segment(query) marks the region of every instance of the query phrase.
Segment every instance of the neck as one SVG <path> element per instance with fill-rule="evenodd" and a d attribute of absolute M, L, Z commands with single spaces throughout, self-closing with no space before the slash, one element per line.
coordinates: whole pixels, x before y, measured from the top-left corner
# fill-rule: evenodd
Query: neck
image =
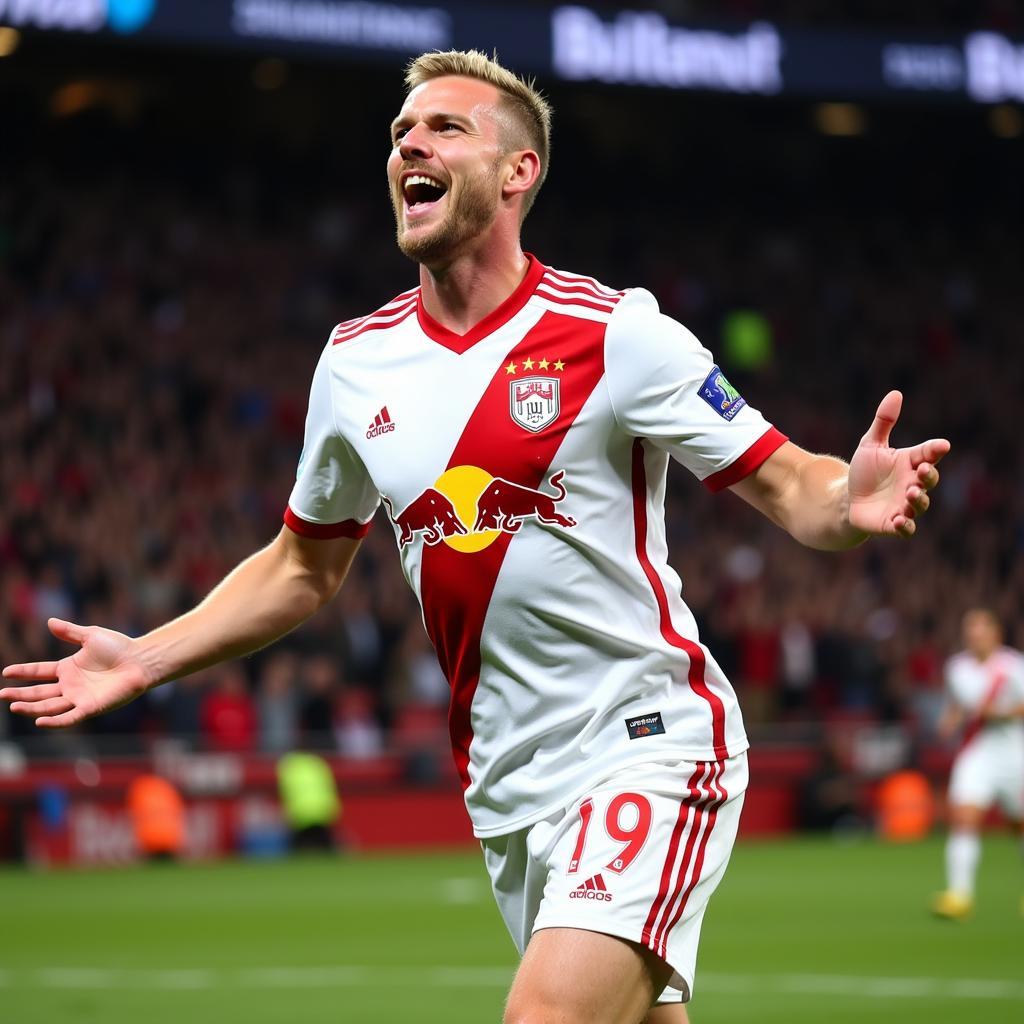
<path fill-rule="evenodd" d="M 507 299 L 524 279 L 529 263 L 520 246 L 518 237 L 503 242 L 492 237 L 486 243 L 457 256 L 449 263 L 428 267 L 421 263 L 420 270 L 421 297 L 426 312 L 441 325 L 457 334 L 465 334 Z"/>

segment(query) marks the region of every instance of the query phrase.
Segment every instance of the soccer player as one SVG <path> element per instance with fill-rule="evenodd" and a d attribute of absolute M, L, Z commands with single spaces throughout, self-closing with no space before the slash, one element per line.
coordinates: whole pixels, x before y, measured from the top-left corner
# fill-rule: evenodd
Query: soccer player
<path fill-rule="evenodd" d="M 1003 645 L 1002 627 L 993 610 L 975 607 L 964 614 L 962 632 L 965 649 L 950 658 L 945 669 L 948 703 L 938 726 L 941 737 L 949 738 L 962 729 L 962 742 L 951 773 L 948 797 L 949 834 L 946 846 L 947 889 L 936 896 L 932 909 L 937 916 L 957 920 L 969 916 L 973 908 L 976 873 L 981 853 L 980 832 L 985 814 L 996 802 L 1021 831 L 1024 822 L 1024 654 Z"/>
<path fill-rule="evenodd" d="M 332 331 L 314 373 L 303 453 L 280 535 L 228 575 L 195 610 L 135 640 L 104 628 L 50 620 L 53 633 L 81 648 L 62 661 L 9 666 L 6 677 L 31 682 L 0 693 L 43 728 L 66 726 L 125 702 L 166 680 L 260 648 L 299 624 L 336 593 L 382 500 L 394 525 L 402 563 L 451 688 L 450 729 L 454 755 L 500 910 L 523 957 L 506 1005 L 505 1024 L 685 1022 L 703 914 L 731 853 L 747 778 L 745 731 L 732 688 L 699 636 L 667 558 L 663 503 L 667 463 L 674 457 L 714 492 L 730 488 L 803 543 L 822 549 L 851 548 L 871 535 L 912 536 L 950 444 L 940 439 L 897 450 L 887 444 L 903 400 L 897 391 L 885 396 L 849 464 L 791 444 L 737 393 L 700 343 L 642 288 L 620 291 L 581 275 L 553 269 L 520 249 L 520 229 L 548 170 L 550 107 L 531 86 L 478 52 L 424 54 L 408 68 L 406 100 L 393 123 L 387 170 L 400 250 L 419 264 L 419 286 Z"/>

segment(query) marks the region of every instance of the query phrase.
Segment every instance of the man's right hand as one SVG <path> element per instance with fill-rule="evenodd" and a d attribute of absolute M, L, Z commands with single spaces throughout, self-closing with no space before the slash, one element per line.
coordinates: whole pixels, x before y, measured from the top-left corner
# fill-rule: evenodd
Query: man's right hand
<path fill-rule="evenodd" d="M 14 713 L 35 719 L 36 726 L 47 728 L 67 727 L 125 704 L 144 693 L 156 680 L 148 678 L 146 668 L 139 656 L 137 641 L 123 634 L 98 626 L 83 626 L 51 617 L 48 622 L 49 630 L 60 639 L 81 646 L 75 653 L 58 661 L 18 664 L 5 667 L 2 674 L 5 680 L 33 681 L 33 685 L 0 688 L 0 698 L 11 702 L 10 709 Z"/>

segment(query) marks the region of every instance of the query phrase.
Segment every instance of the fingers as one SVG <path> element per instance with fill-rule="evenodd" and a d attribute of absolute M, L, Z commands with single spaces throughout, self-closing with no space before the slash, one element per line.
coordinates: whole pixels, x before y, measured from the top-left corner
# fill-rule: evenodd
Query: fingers
<path fill-rule="evenodd" d="M 893 519 L 893 526 L 897 535 L 908 538 L 913 536 L 916 531 L 916 524 L 913 518 L 905 515 L 897 514 Z"/>
<path fill-rule="evenodd" d="M 71 701 L 61 695 L 53 698 L 29 702 L 19 701 L 11 704 L 10 709 L 13 713 L 38 719 L 42 716 L 60 714 L 71 711 L 75 706 Z"/>
<path fill-rule="evenodd" d="M 8 666 L 3 669 L 2 676 L 6 679 L 57 679 L 58 662 L 40 662 L 36 663 L 17 664 Z M 0 697 L 4 693 L 0 691 Z"/>
<path fill-rule="evenodd" d="M 38 727 L 46 729 L 52 729 L 63 728 L 74 725 L 84 720 L 87 716 L 78 708 L 73 709 L 54 716 L 37 718 L 34 724 Z"/>
<path fill-rule="evenodd" d="M 907 496 L 908 501 L 914 512 L 920 514 L 926 512 L 930 505 L 930 497 L 922 487 L 913 486 L 908 489 Z"/>
<path fill-rule="evenodd" d="M 0 699 L 12 701 L 32 702 L 60 696 L 61 688 L 59 684 L 43 684 L 27 687 L 7 687 L 0 690 Z"/>
<path fill-rule="evenodd" d="M 951 449 L 951 444 L 947 439 L 941 438 L 939 439 L 931 439 L 910 450 L 911 465 L 916 468 L 926 464 L 933 466 L 939 462 Z"/>
<path fill-rule="evenodd" d="M 71 622 L 54 617 L 50 617 L 47 623 L 49 630 L 57 637 L 68 642 L 81 645 L 85 640 L 87 634 L 86 628 Z"/>
<path fill-rule="evenodd" d="M 889 392 L 882 400 L 877 409 L 874 420 L 864 437 L 863 442 L 879 445 L 887 445 L 892 428 L 898 419 L 902 405 L 902 393 L 894 390 Z"/>
<path fill-rule="evenodd" d="M 916 473 L 918 484 L 922 489 L 929 490 L 933 489 L 938 484 L 940 477 L 937 469 L 930 463 L 924 462 L 917 466 Z"/>

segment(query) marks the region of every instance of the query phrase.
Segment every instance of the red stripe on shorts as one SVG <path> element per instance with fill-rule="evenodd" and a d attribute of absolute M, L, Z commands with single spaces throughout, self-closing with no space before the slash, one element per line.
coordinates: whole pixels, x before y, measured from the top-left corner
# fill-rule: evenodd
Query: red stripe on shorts
<path fill-rule="evenodd" d="M 667 938 L 682 916 L 690 896 L 701 877 L 708 842 L 715 825 L 718 810 L 727 798 L 727 793 L 721 781 L 725 766 L 723 762 L 714 762 L 711 778 L 707 784 L 712 798 L 708 806 L 706 823 L 697 850 L 690 882 L 684 890 L 674 913 L 668 916 L 661 930 L 659 946 L 655 950 L 663 959 L 667 954 Z M 681 885 L 685 875 L 685 868 L 680 873 L 678 881 Z"/>
<path fill-rule="evenodd" d="M 694 811 L 694 826 L 701 811 L 696 802 L 701 794 L 697 784 L 706 771 L 707 762 L 697 762 L 695 770 L 687 785 L 688 795 L 681 799 L 677 820 L 673 829 L 660 881 L 659 891 L 653 903 L 641 934 L 641 942 L 652 949 L 656 948 L 653 939 L 657 922 L 669 893 L 673 869 L 676 859 L 682 835 L 689 819 L 692 807 Z"/>

